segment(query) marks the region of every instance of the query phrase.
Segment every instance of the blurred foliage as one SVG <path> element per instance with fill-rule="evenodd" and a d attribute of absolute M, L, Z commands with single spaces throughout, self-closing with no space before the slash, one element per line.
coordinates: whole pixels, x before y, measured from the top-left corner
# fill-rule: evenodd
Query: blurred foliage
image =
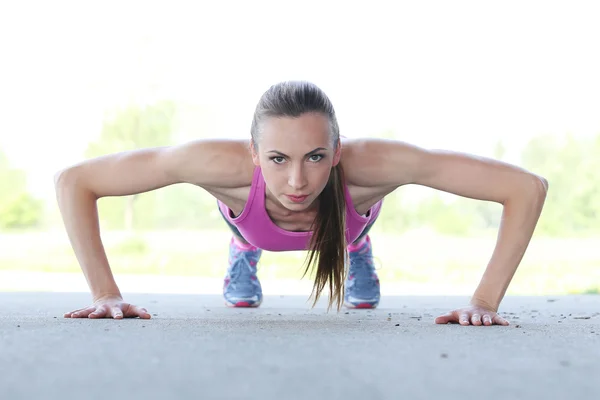
<path fill-rule="evenodd" d="M 42 201 L 36 198 L 27 191 L 27 177 L 24 171 L 16 169 L 10 167 L 7 157 L 0 151 L 0 228 L 5 229 L 18 229 L 35 228 L 41 224 L 44 214 L 44 205 Z"/>
<path fill-rule="evenodd" d="M 495 203 L 479 201 L 453 196 L 452 201 L 444 201 L 439 192 L 432 190 L 428 196 L 417 202 L 406 202 L 403 194 L 411 188 L 401 188 L 386 197 L 381 213 L 376 225 L 377 229 L 383 232 L 400 234 L 413 229 L 428 229 L 443 235 L 456 236 L 468 236 L 499 227 L 502 210 L 501 205 Z"/>
<path fill-rule="evenodd" d="M 141 255 L 145 254 L 149 251 L 149 247 L 147 242 L 142 236 L 138 235 L 131 235 L 118 243 L 118 244 L 111 249 L 112 254 L 119 255 Z"/>
<path fill-rule="evenodd" d="M 521 165 L 525 168 L 546 178 L 549 182 L 549 191 L 543 212 L 539 222 L 537 231 L 541 234 L 549 236 L 584 236 L 592 234 L 597 234 L 600 230 L 600 181 L 597 176 L 600 169 L 600 135 L 593 137 L 575 137 L 571 135 L 560 137 L 546 135 L 533 138 L 527 145 L 522 153 L 522 160 Z"/>
<path fill-rule="evenodd" d="M 128 150 L 169 145 L 174 131 L 174 119 L 176 111 L 175 103 L 168 101 L 164 101 L 147 106 L 131 105 L 124 109 L 115 110 L 105 115 L 103 127 L 99 138 L 88 146 L 84 156 L 89 158 Z"/>

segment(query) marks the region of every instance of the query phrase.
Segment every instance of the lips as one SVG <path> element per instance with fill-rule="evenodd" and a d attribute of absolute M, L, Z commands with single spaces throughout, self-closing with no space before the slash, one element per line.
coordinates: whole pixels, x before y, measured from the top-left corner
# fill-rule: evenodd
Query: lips
<path fill-rule="evenodd" d="M 291 201 L 299 203 L 300 202 L 304 201 L 308 196 L 306 195 L 298 196 L 290 195 L 286 195 Z"/>

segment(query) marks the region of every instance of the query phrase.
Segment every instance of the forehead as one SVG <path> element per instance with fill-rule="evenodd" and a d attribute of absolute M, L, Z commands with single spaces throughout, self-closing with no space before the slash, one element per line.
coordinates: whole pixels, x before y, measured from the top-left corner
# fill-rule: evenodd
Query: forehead
<path fill-rule="evenodd" d="M 330 126 L 328 117 L 319 113 L 311 113 L 309 114 L 304 114 L 296 118 L 288 117 L 273 117 L 269 118 L 264 122 L 260 141 L 264 144 L 270 143 L 284 145 L 296 144 L 300 142 L 312 143 L 317 142 L 321 144 L 329 142 L 330 136 Z"/>

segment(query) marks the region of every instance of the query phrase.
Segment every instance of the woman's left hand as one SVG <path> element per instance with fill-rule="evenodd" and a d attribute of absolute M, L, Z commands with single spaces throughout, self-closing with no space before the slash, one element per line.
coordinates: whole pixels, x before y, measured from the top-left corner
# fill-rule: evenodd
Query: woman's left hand
<path fill-rule="evenodd" d="M 478 306 L 471 305 L 467 307 L 456 309 L 446 314 L 440 316 L 435 319 L 435 323 L 437 324 L 458 323 L 464 326 L 472 325 L 479 326 L 483 325 L 488 326 L 496 324 L 506 326 L 510 323 L 500 316 L 494 311 Z"/>

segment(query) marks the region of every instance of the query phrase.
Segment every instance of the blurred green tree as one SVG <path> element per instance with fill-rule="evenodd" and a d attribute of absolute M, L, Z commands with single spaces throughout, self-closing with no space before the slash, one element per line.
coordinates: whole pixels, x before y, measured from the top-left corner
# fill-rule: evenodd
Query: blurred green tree
<path fill-rule="evenodd" d="M 600 135 L 593 137 L 577 137 L 569 134 L 561 137 L 546 135 L 536 137 L 529 141 L 522 153 L 522 163 L 523 167 L 548 179 L 550 187 L 543 212 L 538 225 L 539 233 L 549 236 L 579 236 L 598 232 L 600 225 L 600 181 L 597 174 L 600 169 Z"/>
<path fill-rule="evenodd" d="M 44 209 L 43 202 L 28 192 L 27 187 L 27 177 L 25 171 L 13 168 L 9 165 L 9 161 L 5 154 L 0 151 L 0 228 L 5 229 L 31 228 L 39 225 L 43 219 Z"/>

